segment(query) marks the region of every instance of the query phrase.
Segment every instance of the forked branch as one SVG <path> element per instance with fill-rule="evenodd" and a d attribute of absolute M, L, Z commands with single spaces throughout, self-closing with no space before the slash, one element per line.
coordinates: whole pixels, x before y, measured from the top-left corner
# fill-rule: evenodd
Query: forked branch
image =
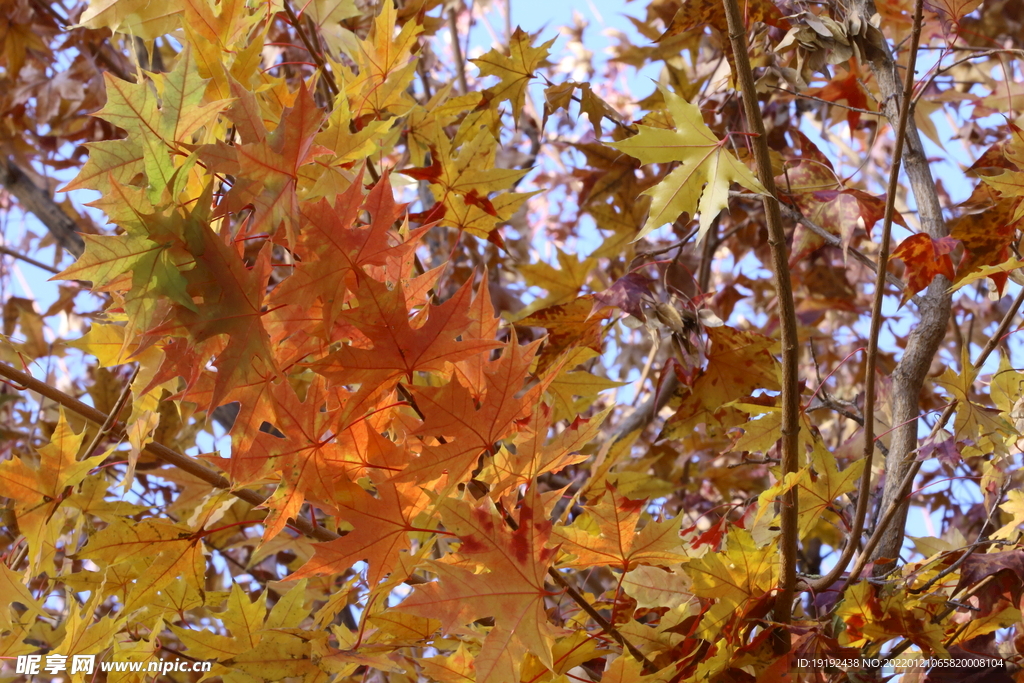
<path fill-rule="evenodd" d="M 909 337 L 902 357 L 892 374 L 892 422 L 898 426 L 892 433 L 889 453 L 886 459 L 886 476 L 881 505 L 882 510 L 903 498 L 903 484 L 914 462 L 913 454 L 917 447 L 917 427 L 920 410 L 919 396 L 930 366 L 947 330 L 950 307 L 949 281 L 938 275 L 921 298 L 919 323 Z M 918 129 L 912 118 L 913 109 L 905 86 L 901 81 L 896 61 L 886 41 L 874 43 L 866 41 L 861 45 L 878 84 L 882 99 L 881 108 L 892 125 L 897 126 L 905 118 L 903 138 L 905 147 L 901 160 L 915 198 L 922 227 L 931 238 L 938 239 L 948 235 L 936 187 Z M 907 506 L 903 501 L 889 524 L 879 527 L 884 535 L 879 541 L 871 559 L 896 558 L 903 543 Z M 854 0 L 850 10 L 866 22 L 875 12 L 874 0 Z M 884 574 L 894 566 L 894 562 L 875 564 L 875 573 Z M 912 87 L 915 62 L 910 61 L 906 76 Z M 915 38 L 909 59 L 913 61 L 919 39 Z M 908 117 L 901 117 L 901 112 L 909 106 Z M 920 31 L 920 19 L 915 19 L 916 32 Z"/>
<path fill-rule="evenodd" d="M 858 497 L 853 524 L 848 536 L 846 545 L 837 563 L 825 576 L 809 585 L 814 592 L 823 590 L 832 584 L 845 570 L 857 549 L 863 527 L 870 498 L 870 485 L 875 444 L 875 390 L 879 335 L 882 319 L 882 305 L 886 287 L 886 279 L 890 250 L 891 232 L 903 154 L 911 112 L 911 106 L 915 77 L 916 57 L 920 39 L 923 13 L 923 0 L 916 0 L 908 66 L 902 95 L 891 168 L 888 184 L 881 242 L 879 252 L 865 369 L 865 393 L 863 417 L 864 449 L 863 455 L 864 465 L 858 492 Z"/>

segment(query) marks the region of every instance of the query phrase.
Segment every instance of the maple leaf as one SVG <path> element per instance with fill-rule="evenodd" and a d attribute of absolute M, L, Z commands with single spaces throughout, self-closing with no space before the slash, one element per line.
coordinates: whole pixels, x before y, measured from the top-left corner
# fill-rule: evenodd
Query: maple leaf
<path fill-rule="evenodd" d="M 675 13 L 665 31 L 658 39 L 660 41 L 674 36 L 683 34 L 702 26 L 711 26 L 724 36 L 729 36 L 724 6 L 712 0 L 677 0 L 671 4 L 681 5 Z M 741 13 L 747 26 L 751 26 L 755 22 L 763 22 L 781 29 L 789 29 L 789 23 L 771 0 L 747 0 L 740 7 Z"/>
<path fill-rule="evenodd" d="M 317 575 L 342 573 L 359 561 L 367 561 L 367 581 L 374 587 L 388 574 L 394 570 L 400 552 L 410 548 L 409 531 L 417 530 L 412 521 L 428 506 L 428 498 L 416 482 L 396 483 L 390 482 L 376 485 L 376 498 L 357 485 L 349 483 L 340 486 L 333 502 L 338 510 L 337 516 L 353 526 L 353 530 L 336 540 L 314 545 L 314 556 L 288 579 L 293 580 Z"/>
<path fill-rule="evenodd" d="M 268 334 L 262 322 L 264 293 L 270 272 L 270 253 L 269 244 L 262 249 L 253 267 L 248 269 L 237 252 L 206 225 L 189 220 L 185 227 L 195 260 L 195 267 L 185 273 L 189 290 L 201 298 L 202 306 L 177 307 L 175 318 L 151 330 L 153 336 L 186 334 L 193 346 L 224 334 L 217 346 L 207 345 L 206 349 L 215 349 L 216 359 L 213 364 L 218 370 L 208 406 L 218 406 L 232 388 L 261 385 L 278 374 Z M 176 372 L 185 377 L 191 376 L 193 370 L 179 367 Z"/>
<path fill-rule="evenodd" d="M 688 556 L 679 534 L 679 519 L 669 519 L 658 521 L 650 520 L 637 532 L 637 526 L 646 508 L 646 501 L 633 500 L 613 494 L 604 497 L 599 505 L 585 508 L 586 514 L 577 518 L 573 525 L 554 527 L 552 538 L 559 542 L 562 550 L 576 557 L 565 565 L 574 567 L 611 566 L 627 571 L 639 564 L 669 566 L 684 561 Z"/>
<path fill-rule="evenodd" d="M 558 631 L 548 620 L 544 602 L 549 593 L 545 586 L 545 577 L 555 551 L 545 548 L 551 533 L 551 524 L 544 517 L 544 512 L 537 495 L 531 492 L 521 504 L 517 530 L 510 529 L 489 499 L 476 508 L 464 501 L 447 499 L 441 510 L 443 524 L 461 540 L 458 555 L 487 569 L 482 573 L 474 573 L 463 567 L 433 562 L 429 569 L 438 575 L 438 581 L 418 586 L 399 608 L 410 613 L 439 619 L 447 632 L 481 618 L 494 617 L 494 626 L 484 640 L 483 648 L 475 660 L 477 680 L 518 681 L 522 656 L 528 651 L 537 656 L 546 667 L 553 668 L 551 641 Z"/>
<path fill-rule="evenodd" d="M 127 82 L 104 73 L 107 93 L 107 104 L 94 115 L 118 126 L 128 132 L 129 145 L 134 144 L 141 149 L 144 169 L 150 186 L 150 200 L 155 203 L 172 184 L 176 168 L 172 154 L 181 150 L 181 143 L 191 143 L 191 137 L 198 129 L 211 122 L 218 113 L 226 108 L 228 102 L 223 100 L 203 104 L 207 81 L 198 76 L 191 50 L 186 48 L 179 55 L 173 70 L 167 74 L 149 74 L 154 84 Z"/>
<path fill-rule="evenodd" d="M 374 267 L 384 267 L 393 262 L 401 262 L 416 247 L 416 241 L 430 226 L 426 226 L 412 232 L 405 241 L 400 241 L 390 230 L 404 212 L 404 207 L 395 203 L 389 177 L 385 174 L 364 199 L 359 179 L 332 203 L 325 199 L 301 205 L 300 231 L 295 250 L 302 260 L 290 276 L 275 289 L 270 298 L 271 305 L 306 303 L 300 310 L 309 311 L 308 304 L 319 297 L 323 322 L 321 334 L 326 340 L 346 300 L 346 292 L 350 284 L 349 280 L 357 274 Z M 367 226 L 356 226 L 356 220 L 362 208 L 371 215 L 371 223 Z"/>
<path fill-rule="evenodd" d="M 519 428 L 517 423 L 530 415 L 531 407 L 544 392 L 548 382 L 538 382 L 521 394 L 523 379 L 535 357 L 537 342 L 521 348 L 513 335 L 499 359 L 491 362 L 485 373 L 486 391 L 480 400 L 457 381 L 438 387 L 414 387 L 414 396 L 424 421 L 413 433 L 420 436 L 441 437 L 439 445 L 426 445 L 422 451 L 397 477 L 401 481 L 432 481 L 447 473 L 449 483 L 463 482 L 474 468 L 480 455 L 485 452 L 493 453 L 497 443 Z"/>
<path fill-rule="evenodd" d="M 555 39 L 550 40 L 536 47 L 532 45 L 534 38 L 517 26 L 508 43 L 508 54 L 496 48 L 479 58 L 470 60 L 479 67 L 481 76 L 497 76 L 501 82 L 485 91 L 485 98 L 489 101 L 509 101 L 512 106 L 513 121 L 519 121 L 524 104 L 527 88 L 537 69 L 547 64 L 549 50 Z"/>
<path fill-rule="evenodd" d="M 950 253 L 956 248 L 958 241 L 950 237 L 944 237 L 936 240 L 924 233 L 919 233 L 906 238 L 892 253 L 892 257 L 902 260 L 906 264 L 905 276 L 907 284 L 901 299 L 901 305 L 906 303 L 913 295 L 928 287 L 936 276 L 941 275 L 952 281 L 955 277 Z"/>
<path fill-rule="evenodd" d="M 491 198 L 491 193 L 510 188 L 530 170 L 498 167 L 496 161 L 497 147 L 487 130 L 480 130 L 461 146 L 455 155 L 455 144 L 438 128 L 431 143 L 431 166 L 424 168 L 402 170 L 401 174 L 430 183 L 430 189 L 437 203 L 421 220 L 437 221 L 486 239 L 500 222 L 509 219 L 512 215 L 532 193 L 506 192 Z"/>
<path fill-rule="evenodd" d="M 964 245 L 965 253 L 957 269 L 954 285 L 982 267 L 996 265 L 1007 260 L 1010 254 L 1010 243 L 1021 218 L 1015 211 L 1021 199 L 1015 197 L 1008 199 L 999 199 L 980 212 L 964 214 L 950 224 L 950 236 L 961 241 Z M 990 275 L 1001 293 L 1006 280 L 1006 275 L 1000 273 Z"/>
<path fill-rule="evenodd" d="M 589 456 L 582 451 L 599 434 L 601 426 L 609 413 L 610 408 L 587 419 L 578 416 L 566 427 L 549 440 L 547 438 L 554 416 L 552 409 L 538 401 L 529 419 L 529 428 L 516 434 L 514 453 L 507 448 L 501 448 L 494 458 L 494 470 L 498 479 L 492 486 L 491 493 L 496 496 L 514 486 L 527 484 L 538 476 L 547 472 L 557 472 L 566 467 L 586 460 Z"/>
<path fill-rule="evenodd" d="M 569 372 L 564 368 L 571 368 L 577 358 L 584 357 L 588 358 L 597 357 L 598 354 L 587 348 L 571 351 L 563 367 L 549 386 L 549 394 L 556 419 L 570 419 L 577 415 L 582 414 L 598 399 L 601 391 L 626 385 L 622 382 L 616 382 L 583 370 Z"/>
<path fill-rule="evenodd" d="M 292 106 L 284 111 L 277 129 L 257 141 L 231 147 L 222 143 L 204 146 L 199 155 L 214 169 L 239 176 L 225 200 L 218 209 L 220 213 L 237 212 L 248 206 L 253 208 L 253 218 L 245 225 L 249 234 L 266 233 L 273 235 L 281 225 L 285 226 L 288 243 L 293 246 L 296 242 L 294 221 L 299 212 L 297 193 L 300 169 L 320 155 L 332 154 L 331 150 L 315 143 L 315 139 L 324 119 L 324 113 L 316 104 L 309 89 L 303 83 L 299 88 Z"/>
<path fill-rule="evenodd" d="M 1018 604 L 1024 587 L 1024 552 L 1020 548 L 1010 550 L 986 553 L 976 553 L 969 556 L 963 564 L 956 590 L 960 590 L 978 583 L 989 576 L 995 576 L 999 578 L 997 586 L 1002 589 L 999 593 L 1009 592 L 1015 604 Z"/>
<path fill-rule="evenodd" d="M 403 287 L 399 285 L 392 290 L 382 283 L 363 275 L 358 278 L 358 284 L 353 293 L 360 304 L 357 308 L 346 311 L 341 319 L 360 331 L 371 344 L 372 348 L 345 346 L 313 364 L 314 370 L 329 379 L 362 383 L 370 382 L 381 385 L 403 377 L 411 378 L 416 371 L 442 371 L 447 363 L 454 363 L 501 345 L 493 340 L 468 338 L 466 333 L 472 321 L 466 312 L 469 307 L 471 290 L 468 284 L 440 306 L 428 306 L 415 320 L 421 324 L 410 326 L 410 316 Z"/>
<path fill-rule="evenodd" d="M 145 162 L 142 149 L 135 140 L 130 138 L 121 140 L 109 140 L 86 143 L 85 147 L 89 151 L 88 159 L 74 179 L 62 187 L 62 191 L 68 192 L 80 189 L 92 189 L 105 194 L 113 190 L 111 180 L 126 186 L 132 184 L 138 177 L 145 177 Z"/>
<path fill-rule="evenodd" d="M 1011 515 L 1011 520 L 998 529 L 993 533 L 992 537 L 998 539 L 1009 540 L 1015 537 L 1019 528 L 1024 522 L 1024 491 L 1018 490 L 1012 490 L 1007 493 L 1007 500 L 1000 505 L 1000 510 L 1007 514 Z"/>
<path fill-rule="evenodd" d="M 281 473 L 281 484 L 264 506 L 272 510 L 265 522 L 264 541 L 269 541 L 283 529 L 288 518 L 296 516 L 305 500 L 310 500 L 334 512 L 333 501 L 339 481 L 344 480 L 344 457 L 338 445 L 326 437 L 334 426 L 337 408 L 323 378 L 316 376 L 306 389 L 305 401 L 300 401 L 293 388 L 285 381 L 271 386 L 269 393 L 273 401 L 274 425 L 285 438 L 261 431 L 257 433 L 251 445 L 243 452 L 235 454 L 223 468 L 232 474 L 235 482 L 241 484 L 264 478 L 270 469 Z"/>
<path fill-rule="evenodd" d="M 638 134 L 621 142 L 608 145 L 638 159 L 646 164 L 680 162 L 659 184 L 643 193 L 652 197 L 650 214 L 636 241 L 655 229 L 674 220 L 682 213 L 700 213 L 699 241 L 707 234 L 715 217 L 728 206 L 728 189 L 733 181 L 753 192 L 765 194 L 764 188 L 751 171 L 724 148 L 728 139 L 719 140 L 704 122 L 699 108 L 666 89 L 661 88 L 675 130 L 640 125 Z"/>
<path fill-rule="evenodd" d="M 724 550 L 720 552 L 709 552 L 702 557 L 689 560 L 684 566 L 685 573 L 691 577 L 693 594 L 701 597 L 717 599 L 721 604 L 735 607 L 746 602 L 756 600 L 773 588 L 777 579 L 779 557 L 777 549 L 772 543 L 758 548 L 747 531 L 733 528 L 728 534 L 724 542 Z"/>
<path fill-rule="evenodd" d="M 798 532 L 801 538 L 806 537 L 823 521 L 836 524 L 838 515 L 834 500 L 856 489 L 864 466 L 864 459 L 857 460 L 840 472 L 834 455 L 820 441 L 814 440 L 810 464 L 795 473 L 784 476 L 777 470 L 778 483 L 760 493 L 758 509 L 752 529 L 752 535 L 757 540 L 776 536 L 765 532 L 764 527 L 775 520 L 775 507 L 786 492 L 795 487 L 799 489 L 798 495 L 800 503 L 798 519 Z"/>
<path fill-rule="evenodd" d="M 543 328 L 549 331 L 537 371 L 544 373 L 567 352 L 579 349 L 586 349 L 598 355 L 602 349 L 603 322 L 609 315 L 607 310 L 594 311 L 593 299 L 589 297 L 581 297 L 567 304 L 552 306 L 532 313 L 516 321 L 518 326 Z"/>
<path fill-rule="evenodd" d="M 778 391 L 777 362 L 769 351 L 777 344 L 774 340 L 754 332 L 743 331 L 727 326 L 705 328 L 711 344 L 706 367 L 696 379 L 673 416 L 666 423 L 662 433 L 670 437 L 703 422 L 711 429 L 717 425 L 726 427 L 746 421 L 739 411 L 728 404 L 759 389 Z"/>
<path fill-rule="evenodd" d="M 845 593 L 843 601 L 836 610 L 836 614 L 845 621 L 847 628 L 840 636 L 840 645 L 859 646 L 870 640 L 901 636 L 916 644 L 924 650 L 941 655 L 945 653 L 943 628 L 932 618 L 944 602 L 926 594 L 923 599 L 910 596 L 903 589 L 888 595 L 876 595 L 876 587 L 866 582 L 862 582 L 850 587 Z"/>
<path fill-rule="evenodd" d="M 147 40 L 151 40 L 171 32 L 179 26 L 184 4 L 182 0 L 175 0 L 154 4 L 147 0 L 98 0 L 89 3 L 79 20 L 82 25 L 93 29 L 108 28 L 112 31 L 118 31 Z"/>
<path fill-rule="evenodd" d="M 14 501 L 13 511 L 18 521 L 18 526 L 27 538 L 34 566 L 40 556 L 45 529 L 54 513 L 64 500 L 66 488 L 76 486 L 85 478 L 89 470 L 98 465 L 105 458 L 104 454 L 78 461 L 78 454 L 87 435 L 85 431 L 75 434 L 68 423 L 62 407 L 57 425 L 47 444 L 37 449 L 39 461 L 37 466 L 31 466 L 22 457 L 0 462 L 0 484 L 6 497 Z"/>
<path fill-rule="evenodd" d="M 517 321 L 525 318 L 542 309 L 555 306 L 568 305 L 571 310 L 577 296 L 588 280 L 591 271 L 595 266 L 598 260 L 592 256 L 583 259 L 577 254 L 569 254 L 556 247 L 556 259 L 558 267 L 543 261 L 533 264 L 525 264 L 518 268 L 524 274 L 529 284 L 544 288 L 549 294 L 532 302 L 518 314 Z"/>
<path fill-rule="evenodd" d="M 670 666 L 660 671 L 644 676 L 643 664 L 628 654 L 622 654 L 609 663 L 601 678 L 602 683 L 668 683 L 676 674 L 674 667 Z"/>
<path fill-rule="evenodd" d="M 369 115 L 381 118 L 390 113 L 403 115 L 415 104 L 406 92 L 416 72 L 416 62 L 411 53 L 417 46 L 417 37 L 424 29 L 418 22 L 407 21 L 396 36 L 396 23 L 398 12 L 392 3 L 386 2 L 374 21 L 371 35 L 365 40 L 358 41 L 359 48 L 357 61 L 359 68 L 355 75 L 345 79 L 345 91 L 352 104 L 353 117 L 357 119 Z"/>
<path fill-rule="evenodd" d="M 861 83 L 861 78 L 856 69 L 851 69 L 845 77 L 836 77 L 823 87 L 806 89 L 806 93 L 831 102 L 845 102 L 848 106 L 846 117 L 850 129 L 855 129 L 859 124 L 862 110 L 872 111 L 867 93 Z"/>
<path fill-rule="evenodd" d="M 973 386 L 978 374 L 978 368 L 971 363 L 968 351 L 964 349 L 961 359 L 961 369 L 959 373 L 949 366 L 935 382 L 941 386 L 957 401 L 957 405 L 954 431 L 957 441 L 966 441 L 970 445 L 970 449 L 964 451 L 965 456 L 970 452 L 982 452 L 983 443 L 990 444 L 997 450 L 1003 450 L 1003 437 L 1016 433 L 1015 429 L 997 411 L 978 404 L 970 399 L 974 391 Z"/>

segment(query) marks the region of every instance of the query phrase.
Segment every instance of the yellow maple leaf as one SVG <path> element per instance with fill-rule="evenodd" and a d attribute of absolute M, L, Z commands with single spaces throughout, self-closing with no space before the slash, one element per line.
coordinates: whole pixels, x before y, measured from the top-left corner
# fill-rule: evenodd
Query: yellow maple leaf
<path fill-rule="evenodd" d="M 636 241 L 655 229 L 674 220 L 682 213 L 700 212 L 700 227 L 697 239 L 701 240 L 710 228 L 713 220 L 728 204 L 728 191 L 731 183 L 735 181 L 752 192 L 767 193 L 750 169 L 725 150 L 726 139 L 720 140 L 705 124 L 698 108 L 662 87 L 662 92 L 676 129 L 671 130 L 639 125 L 639 134 L 610 146 L 634 157 L 646 164 L 681 162 L 678 166 L 658 184 L 642 193 L 652 197 L 650 214 Z"/>
<path fill-rule="evenodd" d="M 972 364 L 965 347 L 961 361 L 962 371 L 958 373 L 951 367 L 947 367 L 943 374 L 935 381 L 957 400 L 955 423 L 956 440 L 970 442 L 964 455 L 974 454 L 973 451 L 982 446 L 982 440 L 991 441 L 993 447 L 1000 451 L 1005 451 L 1004 438 L 1015 433 L 1015 429 L 999 415 L 998 411 L 972 402 L 969 397 L 973 392 L 973 385 L 979 370 Z"/>
<path fill-rule="evenodd" d="M 721 603 L 734 608 L 749 600 L 755 600 L 775 586 L 779 555 L 773 542 L 759 549 L 748 531 L 736 528 L 730 531 L 725 541 L 725 550 L 721 552 L 706 553 L 703 557 L 691 560 L 684 565 L 684 572 L 691 577 L 693 594 L 705 598 L 715 598 Z"/>
<path fill-rule="evenodd" d="M 489 88 L 484 92 L 490 101 L 511 101 L 514 120 L 518 121 L 524 105 L 526 90 L 536 69 L 544 65 L 554 38 L 537 47 L 532 46 L 533 37 L 518 27 L 509 40 L 509 53 L 494 49 L 477 59 L 470 60 L 480 68 L 480 76 L 496 76 L 502 80 L 498 85 Z"/>
<path fill-rule="evenodd" d="M 775 506 L 783 494 L 794 486 L 798 487 L 799 505 L 798 526 L 801 539 L 810 534 L 821 521 L 835 524 L 837 515 L 835 500 L 856 488 L 865 463 L 863 459 L 855 461 L 843 470 L 839 471 L 835 457 L 820 441 L 815 441 L 810 464 L 799 471 L 779 478 L 778 483 L 761 493 L 758 499 L 758 507 L 752 532 L 756 541 L 775 535 L 763 533 L 765 526 L 775 518 Z M 777 475 L 782 473 L 776 468 Z"/>
<path fill-rule="evenodd" d="M 992 537 L 996 539 L 1004 539 L 1009 540 L 1015 536 L 1019 527 L 1024 523 L 1024 491 L 1018 490 L 1008 492 L 1007 501 L 1000 505 L 1000 509 L 1005 513 L 1012 515 L 1012 519 L 996 531 Z"/>

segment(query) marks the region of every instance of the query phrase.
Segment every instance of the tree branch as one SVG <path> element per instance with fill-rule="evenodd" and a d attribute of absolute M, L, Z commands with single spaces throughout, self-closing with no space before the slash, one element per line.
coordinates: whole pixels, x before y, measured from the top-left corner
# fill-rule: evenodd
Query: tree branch
<path fill-rule="evenodd" d="M 331 95 L 335 96 L 340 92 L 332 73 L 328 70 L 325 57 L 313 43 L 302 27 L 300 19 L 298 18 L 290 4 L 289 0 L 283 0 L 283 8 L 288 18 L 290 23 L 310 55 L 316 63 Z"/>
<path fill-rule="evenodd" d="M 460 42 L 457 23 L 457 14 L 455 8 L 449 8 L 447 17 L 452 41 L 453 54 L 456 64 L 458 81 L 460 89 L 460 94 L 464 95 L 469 92 L 465 71 L 465 61 Z"/>
<path fill-rule="evenodd" d="M 792 294 L 785 234 L 775 187 L 764 123 L 759 107 L 754 80 L 749 61 L 745 26 L 736 0 L 723 0 L 735 65 L 748 127 L 754 135 L 751 140 L 756 164 L 757 176 L 768 193 L 763 199 L 780 320 L 782 355 L 781 467 L 783 476 L 797 471 L 799 458 L 798 447 L 799 424 L 798 343 L 795 308 Z M 774 609 L 773 621 L 784 626 L 790 622 L 796 578 L 796 565 L 799 503 L 796 487 L 792 487 L 783 497 L 781 503 L 780 566 L 781 582 Z M 780 654 L 790 649 L 790 632 L 785 628 L 775 630 L 775 651 Z"/>
<path fill-rule="evenodd" d="M 60 208 L 46 190 L 37 186 L 27 174 L 10 159 L 0 156 L 0 182 L 18 201 L 22 208 L 36 216 L 47 228 L 62 248 L 77 257 L 84 253 L 84 241 L 78 233 L 78 224 Z"/>
<path fill-rule="evenodd" d="M 268 498 L 252 490 L 246 489 L 233 489 L 232 484 L 229 480 L 191 458 L 177 452 L 158 442 L 152 442 L 142 449 L 158 459 L 200 479 L 213 487 L 230 491 L 232 495 L 255 507 L 263 504 Z M 5 363 L 0 363 L 0 375 L 46 397 L 98 425 L 104 425 L 108 416 L 102 412 L 56 389 L 28 374 L 11 367 Z M 314 526 L 305 518 L 289 518 L 288 524 L 305 535 L 320 541 L 330 541 L 341 537 L 323 527 Z M 109 433 L 116 438 L 124 434 L 124 424 L 116 420 L 110 423 Z"/>
<path fill-rule="evenodd" d="M 906 511 L 905 499 L 909 493 L 911 485 L 922 464 L 922 460 L 916 458 L 909 463 L 906 472 L 898 482 L 890 487 L 894 490 L 892 500 L 887 503 L 879 522 L 853 567 L 840 591 L 840 595 L 857 579 L 869 559 L 878 556 L 874 551 L 889 534 L 892 520 L 901 508 L 905 519 Z M 999 344 L 1009 328 L 1014 318 L 1024 302 L 1024 289 L 1022 289 L 1010 306 L 996 330 L 974 363 L 976 367 L 982 365 Z M 929 438 L 934 437 L 946 424 L 956 409 L 957 401 L 949 403 L 931 430 Z M 887 482 L 886 491 L 890 488 Z"/>
<path fill-rule="evenodd" d="M 864 464 L 860 482 L 854 520 L 848 536 L 846 545 L 836 565 L 821 579 L 811 584 L 811 589 L 816 592 L 825 589 L 843 574 L 857 549 L 864 523 L 870 498 L 870 486 L 875 445 L 875 390 L 879 335 L 882 319 L 882 306 L 885 290 L 887 269 L 890 251 L 891 231 L 903 152 L 911 110 L 917 49 L 919 44 L 923 14 L 923 0 L 916 0 L 910 51 L 899 116 L 888 186 L 872 309 L 865 369 L 865 399 L 863 412 L 864 450 L 863 454 Z"/>
<path fill-rule="evenodd" d="M 882 509 L 902 499 L 903 482 L 916 461 L 910 456 L 917 448 L 917 424 L 920 411 L 919 396 L 930 365 L 946 332 L 950 308 L 949 282 L 939 275 L 932 282 L 919 304 L 920 321 L 908 338 L 906 349 L 892 376 L 892 421 L 898 426 L 892 433 L 889 454 L 886 459 L 886 478 L 881 505 Z M 917 204 L 922 227 L 934 240 L 948 235 L 936 189 L 917 126 L 908 120 L 906 124 L 905 140 L 906 150 L 902 160 Z M 885 39 L 873 43 L 860 38 L 863 53 L 867 55 L 883 99 L 880 106 L 891 123 L 898 125 L 900 114 L 906 104 L 896 62 Z M 898 507 L 894 523 L 883 527 L 884 538 L 879 541 L 873 558 L 886 557 L 897 558 L 904 539 L 904 530 L 908 508 L 905 502 Z M 876 12 L 873 0 L 854 0 L 851 11 L 857 13 L 865 23 Z M 894 566 L 895 561 L 875 566 L 876 573 L 884 574 Z M 914 79 L 912 63 L 906 77 Z"/>
<path fill-rule="evenodd" d="M 33 266 L 56 275 L 60 273 L 60 270 L 59 270 L 25 255 L 1 245 L 0 246 L 0 254 L 4 254 L 25 262 Z"/>

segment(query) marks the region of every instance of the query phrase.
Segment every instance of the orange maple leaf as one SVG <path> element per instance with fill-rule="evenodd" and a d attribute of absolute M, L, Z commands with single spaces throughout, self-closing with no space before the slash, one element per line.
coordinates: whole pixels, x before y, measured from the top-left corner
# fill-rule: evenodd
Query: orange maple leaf
<path fill-rule="evenodd" d="M 376 487 L 376 497 L 352 482 L 340 482 L 335 498 L 339 518 L 353 525 L 353 530 L 336 540 L 314 545 L 314 556 L 288 579 L 293 580 L 319 575 L 343 573 L 360 560 L 368 563 L 367 582 L 373 587 L 394 570 L 400 552 L 410 548 L 408 532 L 415 530 L 413 520 L 429 503 L 426 493 L 414 483 L 383 483 Z"/>
<path fill-rule="evenodd" d="M 489 498 L 482 506 L 475 507 L 464 501 L 446 499 L 441 511 L 444 526 L 461 539 L 459 554 L 464 560 L 464 567 L 448 563 L 431 562 L 430 569 L 439 576 L 439 581 L 417 586 L 413 594 L 401 604 L 400 609 L 421 616 L 439 619 L 444 630 L 452 631 L 481 618 L 494 617 L 494 624 L 474 662 L 478 681 L 519 681 L 520 662 L 528 650 L 553 669 L 551 640 L 559 632 L 547 619 L 545 600 L 550 594 L 544 585 L 547 569 L 556 551 L 545 547 L 551 532 L 551 523 L 546 520 L 538 495 L 532 489 L 521 506 L 517 530 L 510 529 Z M 476 574 L 465 565 L 484 567 L 486 571 Z"/>
<path fill-rule="evenodd" d="M 316 104 L 310 91 L 303 83 L 299 88 L 293 106 L 285 110 L 277 129 L 258 141 L 231 147 L 222 142 L 202 149 L 201 156 L 212 168 L 236 176 L 235 184 L 221 206 L 220 213 L 237 212 L 249 206 L 255 212 L 245 228 L 248 234 L 264 233 L 273 234 L 283 222 L 288 233 L 288 244 L 295 244 L 295 217 L 299 215 L 297 188 L 300 167 L 310 163 L 319 155 L 334 154 L 330 149 L 314 144 L 314 139 L 324 120 L 324 112 Z"/>
<path fill-rule="evenodd" d="M 905 277 L 907 284 L 901 300 L 901 305 L 910 299 L 913 295 L 927 287 L 937 275 L 942 275 L 952 282 L 954 278 L 953 265 L 949 254 L 957 246 L 957 240 L 946 236 L 936 241 L 925 233 L 918 233 L 904 240 L 892 253 L 892 257 L 902 260 L 906 266 Z"/>
<path fill-rule="evenodd" d="M 646 501 L 629 499 L 612 493 L 595 506 L 588 506 L 581 524 L 556 527 L 553 531 L 553 538 L 560 542 L 563 550 L 575 556 L 566 566 L 578 567 L 611 566 L 627 571 L 638 563 L 668 566 L 688 559 L 679 532 L 679 519 L 671 519 L 658 522 L 651 520 L 637 532 L 637 526 L 646 507 Z M 590 533 L 595 528 L 598 534 Z"/>
<path fill-rule="evenodd" d="M 480 455 L 485 452 L 493 453 L 498 442 L 518 429 L 516 422 L 529 416 L 532 406 L 538 402 L 550 380 L 535 384 L 519 397 L 523 380 L 528 375 L 539 341 L 521 348 L 514 335 L 499 360 L 492 362 L 485 372 L 486 392 L 480 401 L 457 380 L 440 387 L 415 387 L 414 392 L 415 400 L 423 415 L 423 423 L 415 430 L 414 435 L 439 438 L 440 444 L 425 446 L 420 456 L 398 475 L 399 480 L 432 481 L 447 473 L 449 483 L 464 481 L 474 468 Z"/>
<path fill-rule="evenodd" d="M 473 338 L 466 334 L 472 322 L 467 312 L 470 306 L 471 289 L 468 283 L 442 305 L 429 307 L 416 317 L 422 324 L 412 327 L 404 288 L 399 284 L 392 290 L 382 283 L 362 274 L 353 292 L 360 305 L 343 313 L 341 319 L 361 331 L 373 348 L 356 348 L 348 344 L 312 365 L 314 370 L 332 380 L 343 384 L 356 383 L 383 385 L 402 377 L 411 378 L 416 371 L 442 371 L 447 363 L 457 362 L 501 345 L 494 340 Z"/>

